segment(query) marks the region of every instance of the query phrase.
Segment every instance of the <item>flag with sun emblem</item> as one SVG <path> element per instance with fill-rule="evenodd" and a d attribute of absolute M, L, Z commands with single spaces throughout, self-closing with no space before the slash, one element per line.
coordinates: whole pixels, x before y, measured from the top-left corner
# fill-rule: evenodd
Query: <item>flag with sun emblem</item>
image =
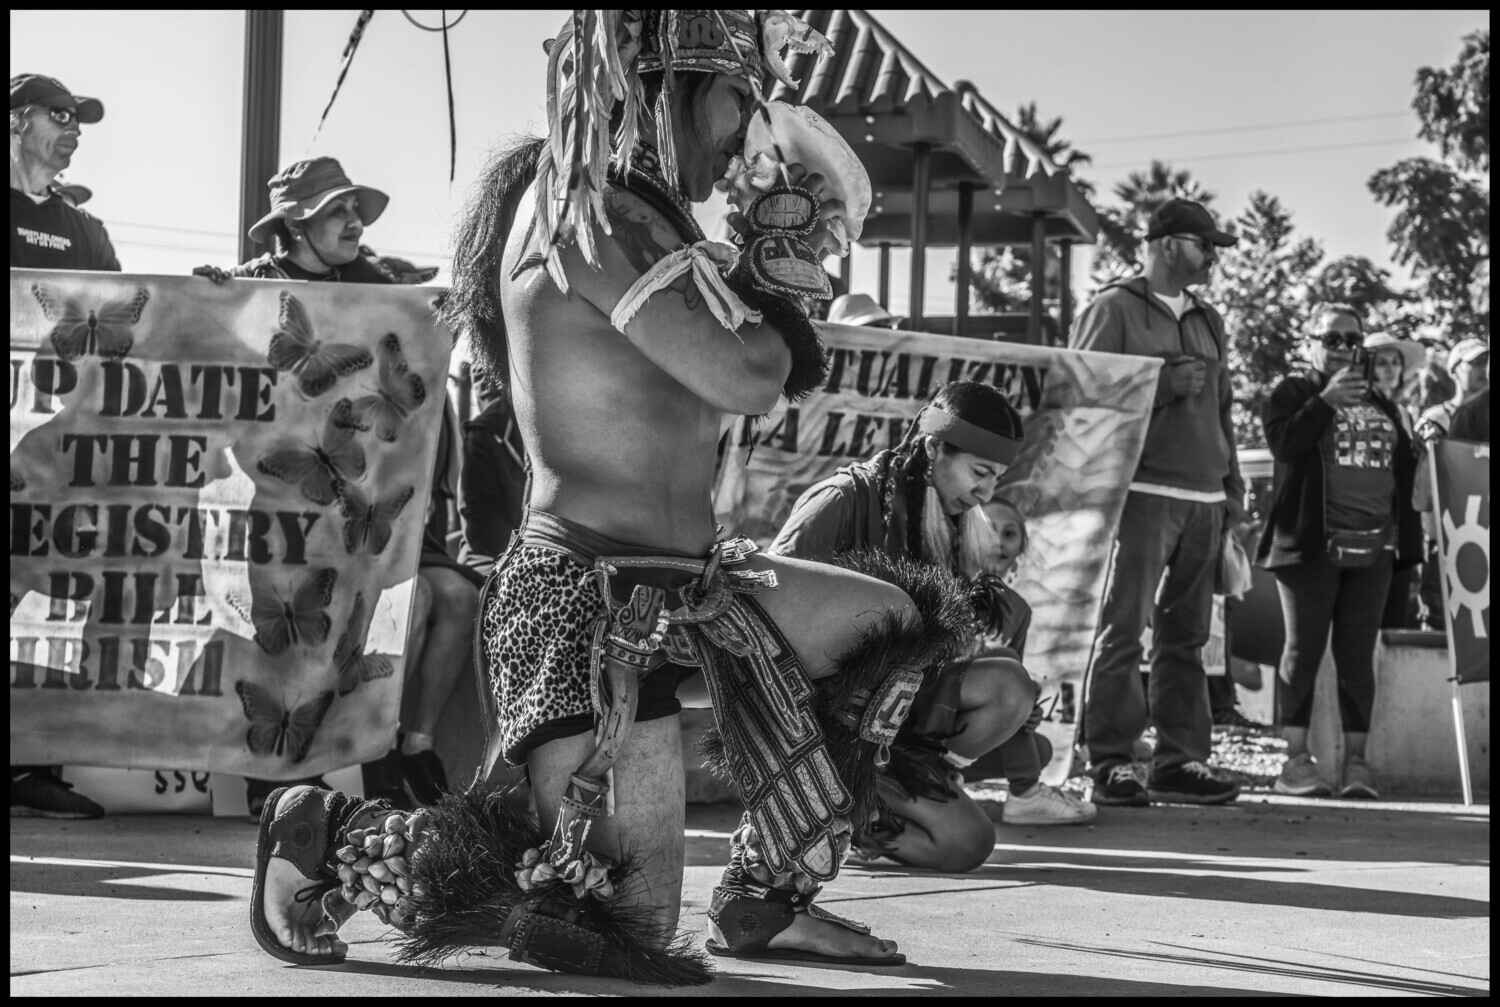
<path fill-rule="evenodd" d="M 1456 677 L 1460 683 L 1488 681 L 1490 652 L 1490 445 L 1450 439 L 1439 441 L 1432 446 L 1434 496 L 1440 528 L 1441 577 L 1447 629 Z"/>

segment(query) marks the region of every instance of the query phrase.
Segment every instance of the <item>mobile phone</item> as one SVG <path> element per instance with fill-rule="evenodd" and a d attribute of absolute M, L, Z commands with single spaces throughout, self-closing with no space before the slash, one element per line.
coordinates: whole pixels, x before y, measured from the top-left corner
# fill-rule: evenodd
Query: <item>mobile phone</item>
<path fill-rule="evenodd" d="M 1364 347 L 1356 347 L 1353 351 L 1350 367 L 1359 373 L 1365 382 L 1373 385 L 1375 379 L 1374 354 Z"/>

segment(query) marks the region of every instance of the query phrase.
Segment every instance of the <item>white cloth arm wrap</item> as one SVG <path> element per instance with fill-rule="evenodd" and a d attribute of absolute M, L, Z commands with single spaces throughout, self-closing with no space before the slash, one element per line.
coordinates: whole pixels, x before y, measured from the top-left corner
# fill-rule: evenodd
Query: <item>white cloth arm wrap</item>
<path fill-rule="evenodd" d="M 761 322 L 762 314 L 747 307 L 735 293 L 728 288 L 720 271 L 720 264 L 732 265 L 737 257 L 738 251 L 728 244 L 703 240 L 668 254 L 634 282 L 618 302 L 611 315 L 611 324 L 621 333 L 649 298 L 691 270 L 698 288 L 716 319 L 738 338 L 738 329 L 747 322 L 754 324 Z"/>

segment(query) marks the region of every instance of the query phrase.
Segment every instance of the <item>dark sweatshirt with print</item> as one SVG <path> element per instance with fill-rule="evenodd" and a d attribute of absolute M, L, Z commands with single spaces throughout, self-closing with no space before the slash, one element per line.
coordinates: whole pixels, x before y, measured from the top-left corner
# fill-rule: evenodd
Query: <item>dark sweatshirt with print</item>
<path fill-rule="evenodd" d="M 1207 365 L 1206 385 L 1198 396 L 1178 397 L 1171 395 L 1165 364 L 1158 385 L 1145 445 L 1133 480 L 1199 492 L 1224 491 L 1230 513 L 1238 516 L 1243 510 L 1244 485 L 1239 470 L 1232 425 L 1232 397 L 1222 316 L 1190 291 L 1182 318 L 1176 318 L 1168 307 L 1151 294 L 1144 275 L 1105 287 L 1077 318 L 1069 345 L 1074 349 L 1158 357 L 1171 361 L 1193 356 Z"/>

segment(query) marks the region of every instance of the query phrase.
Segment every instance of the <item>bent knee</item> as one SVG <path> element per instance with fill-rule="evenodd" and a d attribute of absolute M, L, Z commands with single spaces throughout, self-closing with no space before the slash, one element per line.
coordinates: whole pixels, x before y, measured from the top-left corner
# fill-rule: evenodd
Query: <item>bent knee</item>
<path fill-rule="evenodd" d="M 1012 658 L 1002 657 L 984 657 L 972 662 L 964 678 L 963 699 L 965 706 L 1012 706 L 1023 707 L 1029 712 L 1040 696 L 1040 687 L 1029 675 L 1021 663 Z"/>
<path fill-rule="evenodd" d="M 940 870 L 951 873 L 965 873 L 976 869 L 987 861 L 994 849 L 995 839 L 994 826 L 976 805 L 960 826 L 954 828 L 943 844 Z"/>

